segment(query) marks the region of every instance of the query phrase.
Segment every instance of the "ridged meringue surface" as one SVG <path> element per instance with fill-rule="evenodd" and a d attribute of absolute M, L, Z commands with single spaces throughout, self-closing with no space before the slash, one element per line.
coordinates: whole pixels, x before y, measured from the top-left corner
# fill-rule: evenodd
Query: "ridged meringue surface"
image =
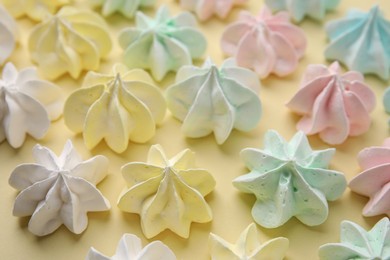
<path fill-rule="evenodd" d="M 155 86 L 153 81 L 149 75 L 144 71 L 139 69 L 129 70 L 122 64 L 115 64 L 111 74 L 107 75 L 91 72 L 86 75 L 82 88 L 71 94 L 65 103 L 64 112 L 65 123 L 70 129 L 76 133 L 83 133 L 84 140 L 87 147 L 91 149 L 104 140 L 111 149 L 118 153 L 125 151 L 128 146 L 129 140 L 139 143 L 144 143 L 151 139 L 154 135 L 156 130 L 156 124 L 160 124 L 164 118 L 166 110 L 166 104 L 163 96 L 160 90 Z"/>
<path fill-rule="evenodd" d="M 274 11 L 278 11 L 285 10 L 289 12 L 294 21 L 299 22 L 303 20 L 306 16 L 318 20 L 323 20 L 327 11 L 330 11 L 336 9 L 340 2 L 340 0 L 265 0 L 266 4 Z"/>
<path fill-rule="evenodd" d="M 156 0 L 90 0 L 94 6 L 101 6 L 102 10 L 101 9 L 102 15 L 106 17 L 112 15 L 117 12 L 128 18 L 133 18 L 138 10 L 141 8 L 154 6 Z"/>
<path fill-rule="evenodd" d="M 358 162 L 363 171 L 351 180 L 349 184 L 350 189 L 355 192 L 364 196 L 369 197 L 369 201 L 365 206 L 363 210 L 363 215 L 368 217 L 386 214 L 390 217 L 390 138 L 387 138 L 382 146 L 374 146 L 363 149 L 358 155 Z"/>
<path fill-rule="evenodd" d="M 191 222 L 204 223 L 208 222 L 212 220 L 212 212 L 204 197 L 214 189 L 215 185 L 215 181 L 211 174 L 204 169 L 196 168 L 195 163 L 194 153 L 188 149 L 185 150 L 168 160 L 160 145 L 153 145 L 149 151 L 147 163 L 133 162 L 122 167 L 122 173 L 128 187 L 119 198 L 118 207 L 122 210 L 127 212 L 139 214 L 141 219 L 141 225 L 144 235 L 148 238 L 154 237 L 166 229 L 170 229 L 171 231 L 184 238 L 188 238 L 189 236 Z"/>
<path fill-rule="evenodd" d="M 241 11 L 239 20 L 227 26 L 223 34 L 221 40 L 221 47 L 224 53 L 235 58 L 238 65 L 244 67 L 252 69 L 262 78 L 267 78 L 271 73 L 281 77 L 291 73 L 296 69 L 298 62 L 303 56 L 306 49 L 307 41 L 304 31 L 290 22 L 288 13 L 284 12 L 280 12 L 274 15 L 271 12 L 267 7 L 264 7 L 258 16 L 254 16 L 247 11 Z"/>
<path fill-rule="evenodd" d="M 50 126 L 50 121 L 58 118 L 62 113 L 63 100 L 60 88 L 50 82 L 39 79 L 35 67 L 22 69 L 19 73 L 12 63 L 8 63 L 4 66 L 0 83 L 0 142 L 7 140 L 10 145 L 15 148 L 21 147 L 25 140 L 27 133 L 36 139 L 42 139 Z"/>
<path fill-rule="evenodd" d="M 282 237 L 272 239 L 263 244 L 260 243 L 257 232 L 256 224 L 252 223 L 242 232 L 235 244 L 231 244 L 213 233 L 210 233 L 210 237 L 209 239 L 211 259 L 214 260 L 281 260 L 285 257 L 285 254 L 289 246 L 289 239 Z"/>
<path fill-rule="evenodd" d="M 70 3 L 73 0 L 0 0 L 0 1 L 10 12 L 14 17 L 18 18 L 26 15 L 31 19 L 38 21 L 44 20 L 48 15 L 53 14 L 61 7 Z"/>
<path fill-rule="evenodd" d="M 97 70 L 100 64 L 100 59 L 105 57 L 110 52 L 112 45 L 108 27 L 105 21 L 97 14 L 88 10 L 79 9 L 69 6 L 64 6 L 57 14 L 50 16 L 45 20 L 34 27 L 30 35 L 28 44 L 31 55 L 32 61 L 37 64 L 41 73 L 47 78 L 53 80 L 67 73 L 73 78 L 78 78 L 83 70 Z"/>
<path fill-rule="evenodd" d="M 148 17 L 141 12 L 137 12 L 136 17 L 136 27 L 125 28 L 119 35 L 119 42 L 124 51 L 124 62 L 130 68 L 138 68 L 149 69 L 153 77 L 158 81 L 162 80 L 169 71 L 177 71 L 181 66 L 192 64 L 192 59 L 201 58 L 206 49 L 207 43 L 206 39 L 203 35 L 196 27 L 196 19 L 190 12 L 183 12 L 173 17 L 170 16 L 167 6 L 161 6 L 157 11 L 155 19 Z"/>
<path fill-rule="evenodd" d="M 376 106 L 376 98 L 374 93 L 369 86 L 364 83 L 364 78 L 361 73 L 354 71 L 350 71 L 344 74 L 341 74 L 339 63 L 335 62 L 328 68 L 323 65 L 309 65 L 305 73 L 299 90 L 287 104 L 290 109 L 296 113 L 303 116 L 297 125 L 297 128 L 310 135 L 319 133 L 320 138 L 325 142 L 331 144 L 341 144 L 350 136 L 357 136 L 366 132 L 369 128 L 371 124 L 370 114 Z"/>
<path fill-rule="evenodd" d="M 223 19 L 226 18 L 231 10 L 235 6 L 241 5 L 247 2 L 247 0 L 180 0 L 181 7 L 187 10 L 194 12 L 201 21 L 205 21 L 209 19 L 215 15 L 218 17 Z"/>
<path fill-rule="evenodd" d="M 325 51 L 325 57 L 330 60 L 337 60 L 343 63 L 351 70 L 355 70 L 365 74 L 374 74 L 385 80 L 390 79 L 390 51 L 389 47 L 390 37 L 390 21 L 386 20 L 378 6 L 375 6 L 367 13 L 356 10 L 351 10 L 345 18 L 335 20 L 330 22 L 326 25 L 326 29 L 330 42 Z"/>
<path fill-rule="evenodd" d="M 260 88 L 260 83 L 256 74 L 248 69 L 242 68 L 237 66 L 233 59 L 226 60 L 219 69 L 209 58 L 202 67 L 190 66 L 185 66 L 180 69 L 176 77 L 176 83 L 168 88 L 166 94 L 168 106 L 173 116 L 183 122 L 182 129 L 186 136 L 194 138 L 202 137 L 214 133 L 217 143 L 221 144 L 225 142 L 233 129 L 244 131 L 249 131 L 256 127 L 261 117 L 261 102 L 258 96 Z"/>
<path fill-rule="evenodd" d="M 390 259 L 390 222 L 388 218 L 384 218 L 377 222 L 371 230 L 367 231 L 357 224 L 350 221 L 343 221 L 341 224 L 340 239 L 340 243 L 330 243 L 323 245 L 319 248 L 319 256 L 320 260 L 349 260 L 353 259 L 360 260 L 386 260 Z"/>
<path fill-rule="evenodd" d="M 18 28 L 16 22 L 13 18 L 1 4 L 1 1 L 0 4 L 0 66 L 5 62 L 12 53 L 14 51 L 18 37 Z"/>
<path fill-rule="evenodd" d="M 108 201 L 95 186 L 107 175 L 108 165 L 108 160 L 106 157 L 99 155 L 85 161 L 83 161 L 74 148 L 72 142 L 68 140 L 60 156 L 57 157 L 51 150 L 46 147 L 37 144 L 33 149 L 33 153 L 36 163 L 30 163 L 22 164 L 16 167 L 11 174 L 9 181 L 10 185 L 21 192 L 17 196 L 14 204 L 13 215 L 19 217 L 31 216 L 28 226 L 29 231 L 38 236 L 44 236 L 52 233 L 63 224 L 72 232 L 76 234 L 82 233 L 87 227 L 88 223 L 87 212 L 100 211 L 105 211 L 111 208 Z"/>
<path fill-rule="evenodd" d="M 176 256 L 175 255 L 170 248 L 160 241 L 154 241 L 142 248 L 141 239 L 135 235 L 131 234 L 124 234 L 120 240 L 116 250 L 116 254 L 112 257 L 108 257 L 99 252 L 92 247 L 89 251 L 86 260 L 149 260 L 175 260 Z"/>
<path fill-rule="evenodd" d="M 233 180 L 233 185 L 242 192 L 254 194 L 257 198 L 252 210 L 252 215 L 255 221 L 260 225 L 267 228 L 275 228 L 281 226 L 294 216 L 303 223 L 309 226 L 321 225 L 328 217 L 328 205 L 327 200 L 332 201 L 337 200 L 343 193 L 346 187 L 346 179 L 342 173 L 327 168 L 336 149 L 330 149 L 314 151 L 311 148 L 306 136 L 302 132 L 298 132 L 288 143 L 275 131 L 271 130 L 266 133 L 264 143 L 264 150 L 249 148 L 242 150 L 241 157 L 250 172 Z"/>

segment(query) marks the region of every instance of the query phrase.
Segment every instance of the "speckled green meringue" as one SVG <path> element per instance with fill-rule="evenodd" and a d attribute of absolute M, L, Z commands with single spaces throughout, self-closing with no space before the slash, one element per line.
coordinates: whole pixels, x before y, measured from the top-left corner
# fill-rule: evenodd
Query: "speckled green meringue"
<path fill-rule="evenodd" d="M 90 0 L 93 6 L 102 6 L 101 11 L 102 15 L 106 17 L 111 15 L 117 12 L 128 18 L 133 18 L 135 14 L 138 10 L 140 8 L 147 7 L 151 7 L 155 4 L 156 0 Z"/>
<path fill-rule="evenodd" d="M 124 64 L 117 64 L 113 66 L 112 74 L 102 74 L 91 71 L 86 75 L 82 88 L 77 90 L 71 94 L 65 102 L 64 111 L 64 117 L 65 123 L 73 132 L 83 134 L 84 141 L 88 149 L 92 149 L 103 140 L 104 140 L 111 149 L 118 153 L 124 152 L 128 148 L 129 140 L 139 143 L 144 143 L 150 140 L 154 136 L 156 129 L 156 124 L 162 123 L 166 110 L 166 104 L 164 98 L 160 89 L 155 86 L 153 81 L 149 74 L 140 69 L 129 70 Z"/>
<path fill-rule="evenodd" d="M 206 39 L 203 35 L 196 27 L 196 18 L 190 12 L 183 12 L 174 17 L 170 17 L 169 9 L 165 6 L 161 6 L 157 12 L 155 19 L 148 17 L 141 12 L 136 12 L 136 28 L 132 27 L 122 30 L 119 36 L 119 41 L 120 45 L 124 50 L 124 62 L 130 68 L 138 68 L 149 69 L 153 77 L 158 81 L 162 80 L 169 71 L 177 71 L 181 66 L 192 64 L 192 59 L 201 58 L 207 47 L 207 43 Z"/>
<path fill-rule="evenodd" d="M 287 10 L 290 14 L 294 21 L 299 22 L 303 20 L 307 16 L 314 19 L 319 20 L 323 20 L 327 11 L 334 10 L 339 4 L 341 0 L 265 0 L 266 4 L 274 11 Z"/>
<path fill-rule="evenodd" d="M 243 231 L 235 244 L 231 244 L 213 233 L 210 233 L 209 241 L 211 257 L 212 260 L 279 260 L 283 259 L 289 246 L 289 239 L 282 237 L 272 239 L 263 244 L 260 244 L 257 233 L 256 224 L 252 223 Z"/>
<path fill-rule="evenodd" d="M 213 132 L 216 140 L 218 144 L 223 144 L 227 139 L 233 129 L 244 131 L 250 131 L 255 128 L 260 120 L 262 111 L 261 104 L 258 94 L 260 90 L 260 83 L 256 73 L 246 68 L 238 67 L 233 59 L 227 59 L 219 69 L 209 58 L 202 67 L 190 66 L 183 66 L 176 75 L 176 83 L 168 88 L 166 92 L 167 103 L 169 109 L 176 118 L 183 122 L 182 129 L 185 135 L 192 138 L 197 138 L 206 136 Z"/>
<path fill-rule="evenodd" d="M 340 243 L 331 243 L 323 245 L 319 248 L 319 256 L 321 260 L 390 260 L 390 223 L 389 219 L 385 217 L 378 222 L 376 224 L 370 231 L 367 231 L 355 223 L 348 221 L 343 221 L 341 224 L 341 228 Z"/>
<path fill-rule="evenodd" d="M 386 112 L 389 113 L 390 113 L 390 87 L 386 88 L 386 89 L 384 93 L 383 100 L 383 104 Z M 390 126 L 390 119 L 388 122 Z"/>
<path fill-rule="evenodd" d="M 265 136 L 263 150 L 248 148 L 241 151 L 241 156 L 250 172 L 233 180 L 233 185 L 242 192 L 255 194 L 257 200 L 252 209 L 252 216 L 258 224 L 267 228 L 275 228 L 281 226 L 294 216 L 303 223 L 309 226 L 321 225 L 328 217 L 328 205 L 327 200 L 332 201 L 340 198 L 346 188 L 346 179 L 342 173 L 327 169 L 335 150 L 332 148 L 324 150 L 313 151 L 306 137 L 303 132 L 299 132 L 287 143 L 275 130 L 269 130 Z"/>
<path fill-rule="evenodd" d="M 146 238 L 151 238 L 168 229 L 180 236 L 184 238 L 188 238 L 190 233 L 190 227 L 192 222 L 205 223 L 212 221 L 212 212 L 210 207 L 204 197 L 213 191 L 216 184 L 215 179 L 207 170 L 196 167 L 195 162 L 195 154 L 189 149 L 184 150 L 169 160 L 160 145 L 152 145 L 149 151 L 146 163 L 138 162 L 131 162 L 123 166 L 121 170 L 128 187 L 123 192 L 118 201 L 118 207 L 125 212 L 140 214 L 141 228 Z"/>

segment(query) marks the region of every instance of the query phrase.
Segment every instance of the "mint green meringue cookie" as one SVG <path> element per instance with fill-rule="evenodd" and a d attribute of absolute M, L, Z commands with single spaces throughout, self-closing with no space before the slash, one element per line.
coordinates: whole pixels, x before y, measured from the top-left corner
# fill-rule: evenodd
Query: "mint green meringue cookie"
<path fill-rule="evenodd" d="M 341 234 L 340 243 L 331 243 L 323 245 L 319 248 L 319 256 L 321 260 L 390 260 L 390 220 L 386 217 L 381 220 L 369 231 L 367 231 L 355 223 L 348 221 L 343 221 L 341 224 Z"/>
<path fill-rule="evenodd" d="M 161 81 L 169 71 L 176 71 L 184 65 L 192 65 L 192 59 L 201 58 L 207 47 L 207 41 L 203 34 L 195 27 L 197 23 L 195 16 L 188 12 L 183 12 L 174 17 L 170 17 L 169 11 L 166 6 L 161 6 L 157 12 L 155 19 L 148 17 L 141 12 L 136 12 L 136 27 L 127 28 L 122 31 L 119 36 L 119 41 L 120 45 L 124 50 L 124 62 L 130 69 L 135 68 L 149 69 L 156 80 Z"/>
<path fill-rule="evenodd" d="M 272 9 L 270 10 L 276 11 L 287 10 L 290 14 L 294 21 L 299 22 L 303 20 L 307 16 L 317 20 L 323 20 L 327 11 L 334 10 L 339 4 L 341 0 L 266 0 L 266 4 Z"/>
<path fill-rule="evenodd" d="M 202 67 L 190 66 L 183 66 L 176 75 L 176 83 L 168 88 L 166 92 L 167 104 L 169 109 L 174 116 L 183 122 L 182 129 L 185 135 L 192 138 L 198 138 L 214 133 L 217 144 L 223 144 L 227 139 L 233 129 L 244 131 L 249 131 L 256 127 L 260 120 L 262 111 L 261 104 L 258 94 L 260 90 L 260 83 L 256 73 L 246 68 L 238 67 L 233 59 L 225 60 L 220 69 L 208 58 Z"/>
<path fill-rule="evenodd" d="M 333 201 L 341 197 L 346 187 L 346 179 L 342 173 L 327 169 L 335 149 L 313 151 L 306 137 L 303 132 L 299 132 L 292 138 L 290 142 L 286 142 L 276 131 L 271 130 L 266 133 L 264 143 L 265 148 L 261 150 L 252 148 L 242 149 L 241 156 L 250 172 L 233 180 L 233 185 L 242 192 L 255 194 L 257 200 L 252 209 L 252 215 L 255 221 L 260 225 L 267 228 L 275 228 L 281 226 L 294 216 L 308 226 L 321 225 L 328 217 L 328 205 L 327 200 Z"/>

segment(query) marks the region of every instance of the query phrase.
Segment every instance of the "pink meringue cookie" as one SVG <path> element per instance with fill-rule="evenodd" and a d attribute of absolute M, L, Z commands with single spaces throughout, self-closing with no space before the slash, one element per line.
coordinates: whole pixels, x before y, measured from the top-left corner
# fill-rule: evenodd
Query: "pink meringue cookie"
<path fill-rule="evenodd" d="M 214 15 L 215 15 L 222 19 L 226 18 L 229 13 L 233 7 L 237 5 L 242 5 L 249 0 L 180 0 L 181 7 L 187 10 L 193 11 L 197 16 L 200 20 L 204 21 L 210 19 Z"/>
<path fill-rule="evenodd" d="M 348 136 L 357 136 L 362 134 L 368 130 L 371 123 L 371 119 L 368 113 L 372 112 L 376 104 L 376 97 L 370 87 L 365 84 L 363 75 L 360 72 L 350 71 L 341 76 L 339 62 L 333 62 L 328 69 L 325 65 L 309 65 L 304 75 L 300 88 L 293 98 L 286 105 L 296 113 L 304 117 L 297 123 L 297 128 L 310 135 L 319 133 L 320 138 L 325 142 L 333 145 L 342 143 L 346 140 Z"/>
<path fill-rule="evenodd" d="M 350 181 L 349 186 L 351 190 L 357 193 L 370 198 L 363 210 L 363 216 L 375 216 L 385 214 L 390 217 L 390 138 L 387 138 L 381 147 L 377 146 L 365 148 L 359 153 L 358 158 L 359 165 L 364 170 L 362 172 Z"/>
<path fill-rule="evenodd" d="M 261 78 L 266 78 L 269 74 L 273 73 L 279 76 L 285 76 L 293 72 L 296 68 L 299 60 L 303 57 L 307 44 L 306 37 L 303 30 L 289 22 L 289 14 L 283 11 L 274 14 L 265 6 L 257 17 L 252 16 L 248 11 L 241 11 L 239 20 L 228 26 L 222 36 L 221 43 L 222 51 L 231 56 L 234 56 L 238 65 L 255 70 Z"/>

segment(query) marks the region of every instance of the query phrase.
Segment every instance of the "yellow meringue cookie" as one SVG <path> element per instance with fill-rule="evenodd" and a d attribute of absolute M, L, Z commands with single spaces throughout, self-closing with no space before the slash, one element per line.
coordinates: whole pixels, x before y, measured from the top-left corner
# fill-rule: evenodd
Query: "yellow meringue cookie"
<path fill-rule="evenodd" d="M 71 0 L 0 0 L 0 1 L 9 11 L 13 16 L 17 18 L 25 15 L 34 20 L 39 21 L 44 19 L 48 14 L 52 14 L 56 12 L 58 8 L 71 2 Z"/>
<path fill-rule="evenodd" d="M 208 194 L 215 188 L 215 180 L 209 172 L 203 169 L 196 168 L 194 164 L 194 153 L 188 149 L 183 151 L 171 159 L 167 159 L 160 145 L 153 145 L 149 151 L 147 163 L 136 162 L 130 163 L 122 167 L 122 174 L 127 183 L 129 189 L 124 192 L 119 199 L 118 206 L 123 211 L 140 214 L 141 220 L 141 225 L 144 235 L 148 238 L 154 237 L 166 229 L 169 229 L 180 236 L 185 238 L 189 237 L 190 228 L 191 222 L 205 223 L 212 220 L 212 213 L 210 208 L 204 198 Z"/>
<path fill-rule="evenodd" d="M 261 246 L 257 234 L 256 224 L 252 223 L 243 231 L 235 244 L 231 244 L 213 233 L 210 234 L 210 241 L 209 239 L 212 260 L 279 260 L 283 259 L 289 245 L 289 240 L 283 237 L 279 237 L 268 241 Z"/>
<path fill-rule="evenodd" d="M 83 70 L 97 70 L 100 64 L 100 59 L 106 56 L 110 51 L 112 47 L 112 43 L 106 22 L 97 14 L 88 10 L 80 10 L 74 7 L 65 6 L 58 13 L 50 17 L 41 23 L 35 26 L 29 38 L 29 48 L 33 62 L 37 63 L 42 74 L 49 79 L 55 79 L 68 72 L 72 78 L 78 78 Z"/>
<path fill-rule="evenodd" d="M 104 139 L 109 147 L 117 153 L 121 153 L 127 149 L 129 140 L 140 143 L 144 143 L 151 139 L 155 133 L 156 125 L 162 122 L 164 118 L 166 110 L 166 104 L 160 89 L 154 86 L 153 79 L 144 71 L 139 69 L 129 70 L 123 64 L 115 64 L 111 75 L 106 75 L 90 72 L 86 76 L 84 82 L 83 87 L 70 95 L 65 104 L 64 111 L 64 116 L 65 124 L 73 131 L 77 133 L 83 133 L 84 140 L 87 147 L 91 149 Z"/>

